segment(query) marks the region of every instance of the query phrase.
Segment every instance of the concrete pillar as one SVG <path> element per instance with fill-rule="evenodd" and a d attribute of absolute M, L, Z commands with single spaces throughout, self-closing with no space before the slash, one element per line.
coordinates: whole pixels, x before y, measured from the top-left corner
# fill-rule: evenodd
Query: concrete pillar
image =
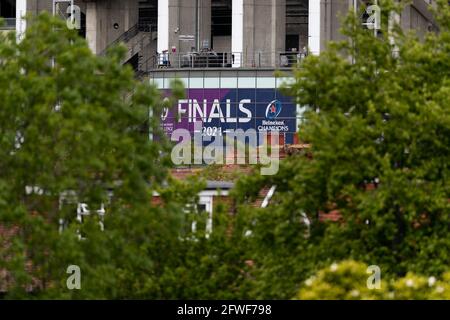
<path fill-rule="evenodd" d="M 169 0 L 158 0 L 158 31 L 157 50 L 159 54 L 164 51 L 169 50 Z"/>
<path fill-rule="evenodd" d="M 411 8 L 409 4 L 407 7 L 406 5 L 401 14 L 401 25 L 403 29 L 403 30 L 408 31 L 411 29 Z"/>
<path fill-rule="evenodd" d="M 285 51 L 286 25 L 286 4 L 285 0 L 243 0 L 247 2 L 244 5 L 244 54 L 247 66 L 251 67 L 266 66 L 277 66 L 281 52 Z"/>
<path fill-rule="evenodd" d="M 330 40 L 335 41 L 339 41 L 344 40 L 347 38 L 339 31 L 342 26 L 341 22 L 341 18 L 343 18 L 347 16 L 349 12 L 352 8 L 352 4 L 350 4 L 348 0 L 332 0 L 330 8 Z"/>
<path fill-rule="evenodd" d="M 98 54 L 97 45 L 97 35 L 98 29 L 97 27 L 98 19 L 97 3 L 95 2 L 88 2 L 86 5 L 86 38 L 89 47 L 94 54 Z"/>
<path fill-rule="evenodd" d="M 162 43 L 158 47 L 158 53 L 161 50 L 170 50 L 174 47 L 178 53 L 190 52 L 193 47 L 196 50 L 200 50 L 205 46 L 211 48 L 211 0 L 159 0 L 158 5 L 158 43 Z"/>
<path fill-rule="evenodd" d="M 235 60 L 234 67 L 247 66 L 247 67 L 260 66 L 276 66 L 278 61 L 280 52 L 284 51 L 285 47 L 286 21 L 286 0 L 233 0 L 232 50 L 235 54 Z"/>
<path fill-rule="evenodd" d="M 199 0 L 199 24 L 198 28 L 199 30 L 199 34 L 200 50 L 204 47 L 211 48 L 211 18 L 212 20 L 211 13 L 211 0 Z"/>
<path fill-rule="evenodd" d="M 232 46 L 232 51 L 235 56 L 233 67 L 240 67 L 242 62 L 239 56 L 243 51 L 244 27 L 244 0 L 232 0 L 232 41 L 231 48 Z"/>
<path fill-rule="evenodd" d="M 130 3 L 129 1 L 125 1 L 124 4 L 124 29 L 127 30 L 131 28 L 133 26 L 131 25 L 130 24 L 130 14 L 131 12 L 130 7 Z"/>
<path fill-rule="evenodd" d="M 325 49 L 329 41 L 339 41 L 347 39 L 340 31 L 341 25 L 341 18 L 345 17 L 349 12 L 349 10 L 353 10 L 353 8 L 355 1 L 351 0 L 321 0 L 321 4 L 319 10 L 320 22 L 319 20 L 320 28 L 319 39 L 320 47 L 319 51 L 314 53 L 317 53 Z M 310 0 L 310 5 L 316 1 Z M 311 12 L 310 14 L 310 20 L 311 18 Z M 357 4 L 360 2 L 356 1 Z"/>
<path fill-rule="evenodd" d="M 320 1 L 316 0 L 309 0 L 308 11 L 308 46 L 311 53 L 316 55 L 320 53 L 321 49 L 321 5 Z"/>
<path fill-rule="evenodd" d="M 280 52 L 285 52 L 286 32 L 286 0 L 271 0 L 271 13 L 272 17 L 271 22 L 271 53 L 272 65 L 275 66 L 277 65 L 280 58 Z"/>
<path fill-rule="evenodd" d="M 86 1 L 86 37 L 89 46 L 93 52 L 98 54 L 102 51 L 111 43 L 135 25 L 138 21 L 138 0 L 107 0 L 92 1 Z M 114 27 L 115 24 L 117 28 Z"/>
<path fill-rule="evenodd" d="M 24 18 L 27 12 L 27 1 L 25 0 L 17 0 L 16 3 L 16 31 L 17 39 L 20 40 L 23 38 L 26 28 L 26 21 Z"/>
<path fill-rule="evenodd" d="M 320 19 L 321 19 L 320 23 L 321 27 L 320 42 L 320 51 L 323 51 L 325 48 L 327 43 L 332 39 L 331 35 L 332 31 L 331 26 L 333 17 L 332 16 L 332 0 L 321 0 L 321 4 L 320 13 L 321 11 Z"/>
<path fill-rule="evenodd" d="M 260 23 L 255 23 L 255 13 L 259 10 L 255 10 L 255 6 L 258 2 L 258 0 L 248 0 L 244 0 L 243 11 L 243 45 L 241 53 L 239 59 L 243 61 L 241 61 L 241 66 L 246 67 L 250 67 L 255 64 L 254 58 L 255 54 L 255 32 L 258 27 L 262 27 Z M 267 28 L 268 24 L 270 27 L 270 20 L 262 18 L 256 21 L 264 20 L 264 24 Z M 268 40 L 267 36 L 268 34 L 266 32 L 266 37 L 259 40 Z M 268 43 L 264 43 L 269 47 Z M 260 1 L 266 1 L 264 0 L 259 0 Z"/>

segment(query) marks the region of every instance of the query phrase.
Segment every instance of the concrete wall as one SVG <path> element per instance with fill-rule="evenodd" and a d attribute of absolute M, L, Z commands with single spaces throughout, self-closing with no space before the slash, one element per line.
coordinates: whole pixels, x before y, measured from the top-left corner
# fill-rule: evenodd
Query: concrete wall
<path fill-rule="evenodd" d="M 321 45 L 321 31 L 322 27 L 321 14 L 322 16 L 321 8 L 321 4 L 314 0 L 309 0 L 308 3 L 308 47 L 310 51 L 314 54 L 319 54 Z"/>
<path fill-rule="evenodd" d="M 422 3 L 418 1 L 413 1 L 412 5 L 406 7 L 401 14 L 401 24 L 403 29 L 410 31 L 414 30 L 419 36 L 419 37 L 423 38 L 426 32 L 427 31 L 432 29 L 435 27 L 432 21 L 432 18 L 430 14 L 426 9 L 426 6 Z"/>
<path fill-rule="evenodd" d="M 189 52 L 193 47 L 197 50 L 202 49 L 203 45 L 207 43 L 207 47 L 211 48 L 211 0 L 159 0 L 158 6 L 168 6 L 168 46 L 166 50 L 171 51 L 173 47 L 178 52 Z M 162 51 L 165 46 L 158 45 L 158 49 Z M 185 41 L 186 36 L 191 38 Z M 158 39 L 162 38 L 159 34 Z"/>
<path fill-rule="evenodd" d="M 320 47 L 321 51 L 326 49 L 327 43 L 330 41 L 338 41 L 346 39 L 340 32 L 341 20 L 353 6 L 353 0 L 311 0 L 314 1 L 321 1 L 321 18 L 320 23 L 321 27 L 320 38 Z M 406 30 L 414 30 L 422 38 L 432 25 L 434 25 L 432 16 L 428 9 L 428 2 L 423 0 L 412 0 L 411 4 L 405 7 L 400 16 L 400 25 Z"/>
<path fill-rule="evenodd" d="M 265 61 L 271 61 L 274 65 L 278 57 L 277 53 L 285 50 L 286 28 L 286 4 L 285 0 L 243 0 L 243 23 L 242 30 L 233 29 L 232 41 L 238 41 L 242 36 L 242 62 L 243 66 L 251 66 L 255 59 L 262 59 Z"/>
<path fill-rule="evenodd" d="M 45 11 L 52 12 L 52 0 L 27 0 L 27 12 L 35 14 L 37 14 L 42 11 Z"/>
<path fill-rule="evenodd" d="M 353 1 L 351 0 L 321 0 L 321 37 L 320 48 L 322 52 L 325 49 L 328 42 L 331 41 L 338 41 L 346 38 L 342 35 L 341 35 L 339 31 L 341 24 L 341 20 L 343 16 L 345 16 L 352 7 Z"/>
<path fill-rule="evenodd" d="M 276 53 L 284 51 L 285 47 L 286 34 L 294 34 L 299 35 L 298 49 L 311 45 L 312 34 L 306 25 L 299 27 L 295 30 L 286 30 L 286 0 L 233 0 L 233 21 L 231 47 L 231 51 L 222 38 L 215 39 L 214 46 L 216 51 L 230 51 L 243 54 L 234 67 L 242 66 L 251 67 L 258 55 L 261 60 L 261 54 L 265 64 L 270 60 L 275 64 L 278 57 Z M 169 24 L 168 29 L 169 33 L 167 50 L 171 51 L 172 47 L 176 47 L 177 52 L 189 52 L 193 46 L 198 49 L 199 44 L 194 41 L 180 41 L 180 35 L 195 37 L 196 33 L 196 0 L 159 0 L 159 3 L 168 3 L 169 17 Z M 325 49 L 329 41 L 338 41 L 346 38 L 340 33 L 341 21 L 353 5 L 353 0 L 310 0 L 310 5 L 319 2 L 320 14 L 316 17 L 318 29 L 316 37 L 319 42 L 316 53 Z M 211 0 L 199 0 L 201 9 L 200 19 L 200 41 L 210 39 L 210 10 Z M 420 28 L 425 33 L 427 29 L 427 17 L 422 17 L 422 11 L 427 9 L 425 5 L 419 10 L 414 7 L 409 7 L 409 22 L 410 28 Z M 416 3 L 426 4 L 423 0 L 414 0 L 413 6 L 417 7 Z"/>
<path fill-rule="evenodd" d="M 311 33 L 312 20 L 309 18 L 309 28 L 305 25 L 293 30 L 286 30 L 286 0 L 232 0 L 233 8 L 233 29 L 231 39 L 226 37 L 216 37 L 212 42 L 211 35 L 211 0 L 157 0 L 159 8 L 165 8 L 167 15 L 164 25 L 159 20 L 158 37 L 158 49 L 152 47 L 148 50 L 161 52 L 162 49 L 171 51 L 174 47 L 178 53 L 189 52 L 194 46 L 198 51 L 206 43 L 210 48 L 213 42 L 215 51 L 228 51 L 243 52 L 243 64 L 234 66 L 251 66 L 252 62 L 261 51 L 264 62 L 272 61 L 274 65 L 278 57 L 275 53 L 285 51 L 286 34 L 300 34 L 298 49 L 312 43 L 312 37 L 319 41 L 318 50 L 323 51 L 330 40 L 337 41 L 344 38 L 339 32 L 341 18 L 353 6 L 353 0 L 309 0 L 310 7 L 314 4 L 319 4 L 320 16 L 312 18 L 318 27 L 317 36 Z M 139 0 L 75 0 L 75 4 L 80 6 L 82 11 L 86 16 L 87 41 L 94 52 L 99 53 L 112 42 L 138 22 Z M 416 29 L 420 37 L 424 35 L 430 26 L 431 15 L 427 10 L 427 2 L 423 0 L 412 0 L 412 4 L 401 13 L 401 25 L 408 30 Z M 27 12 L 36 14 L 43 10 L 52 11 L 52 0 L 17 0 L 26 2 Z M 192 40 L 182 40 L 183 36 L 190 36 Z M 118 28 L 113 28 L 116 23 Z"/>
<path fill-rule="evenodd" d="M 138 21 L 138 0 L 75 0 L 74 4 L 79 6 L 81 10 L 86 16 L 86 26 L 87 32 L 86 37 L 90 47 L 95 53 L 101 52 L 105 47 L 116 39 L 126 31 L 135 25 Z M 38 14 L 43 11 L 53 12 L 53 0 L 19 0 L 26 1 L 26 5 L 27 13 Z M 117 23 L 119 27 L 116 30 L 113 26 Z"/>
<path fill-rule="evenodd" d="M 107 47 L 107 45 L 114 41 L 121 35 L 132 27 L 138 22 L 138 0 L 99 0 L 97 1 L 86 1 L 86 37 L 90 47 L 95 53 L 99 53 Z M 115 24 L 119 25 L 117 29 L 113 28 Z"/>

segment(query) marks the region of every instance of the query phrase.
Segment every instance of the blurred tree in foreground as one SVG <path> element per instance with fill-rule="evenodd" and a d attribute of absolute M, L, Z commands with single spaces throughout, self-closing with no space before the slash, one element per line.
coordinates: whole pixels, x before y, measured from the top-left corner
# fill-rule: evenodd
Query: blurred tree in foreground
<path fill-rule="evenodd" d="M 386 300 L 395 299 L 403 300 L 414 299 L 420 300 L 429 299 L 450 299 L 450 273 L 444 274 L 441 281 L 433 277 L 424 277 L 409 273 L 405 276 L 396 280 L 382 280 L 381 285 L 379 289 L 369 289 L 366 282 L 369 275 L 366 264 L 349 260 L 351 261 L 343 261 L 339 264 L 335 263 L 328 267 L 321 270 L 315 275 L 309 278 L 305 281 L 296 298 L 303 300 L 337 300 L 382 299 Z"/>
<path fill-rule="evenodd" d="M 354 260 L 370 265 L 379 265 L 386 279 L 400 279 L 392 285 L 397 296 L 416 297 L 415 293 L 401 288 L 410 285 L 408 271 L 428 297 L 423 276 L 443 275 L 450 264 L 450 183 L 450 12 L 446 1 L 440 1 L 436 15 L 440 28 L 439 34 L 430 34 L 422 41 L 389 23 L 390 11 L 397 10 L 391 0 L 379 1 L 383 14 L 382 31 L 376 39 L 372 31 L 363 29 L 353 14 L 347 18 L 344 31 L 349 40 L 331 46 L 319 56 L 310 56 L 294 71 L 296 81 L 287 91 L 308 109 L 300 134 L 301 139 L 312 144 L 307 156 L 293 156 L 283 161 L 276 176 L 251 175 L 239 181 L 235 193 L 238 203 L 233 209 L 219 208 L 214 215 L 214 230 L 208 239 L 203 232 L 194 233 L 186 228 L 191 219 L 186 205 L 194 203 L 200 186 L 197 181 L 175 182 L 168 176 L 170 145 L 161 135 L 157 117 L 148 117 L 150 105 L 157 116 L 161 104 L 157 90 L 134 80 L 131 69 L 121 65 L 122 49 L 114 49 L 104 58 L 93 56 L 84 41 L 62 23 L 44 14 L 32 20 L 23 40 L 17 44 L 14 34 L 0 36 L 0 290 L 7 288 L 7 298 L 101 298 L 183 299 L 292 298 L 300 293 L 299 298 L 322 298 L 324 287 L 337 288 L 329 297 L 353 298 L 357 289 L 362 297 L 379 298 L 378 294 L 365 290 L 367 275 L 364 268 L 354 263 L 344 264 L 343 277 L 330 278 L 328 271 L 319 272 L 318 292 L 299 286 L 319 269 L 328 267 L 334 261 Z M 266 186 L 276 186 L 276 192 L 268 208 L 258 210 L 247 204 Z M 67 290 L 68 265 L 77 265 L 81 268 L 82 290 Z M 74 219 L 79 202 L 86 203 L 93 214 L 81 224 Z M 104 204 L 106 212 L 101 232 L 97 212 Z M 338 213 L 339 221 L 324 221 L 325 213 Z M 162 203 L 157 205 L 150 202 L 154 192 L 160 192 Z M 176 82 L 173 89 L 174 97 L 180 96 L 181 88 Z M 148 141 L 149 129 L 159 140 Z"/>
<path fill-rule="evenodd" d="M 300 283 L 309 275 L 335 261 L 352 259 L 381 267 L 384 273 L 394 277 L 403 276 L 408 272 L 427 275 L 438 275 L 448 270 L 450 263 L 450 11 L 447 1 L 439 1 L 435 15 L 440 28 L 438 33 L 429 33 L 422 41 L 413 33 L 404 33 L 394 22 L 391 13 L 401 11 L 392 0 L 379 1 L 382 13 L 382 29 L 376 38 L 372 31 L 362 28 L 359 20 L 352 13 L 347 17 L 343 31 L 349 40 L 331 44 L 320 56 L 309 56 L 295 71 L 295 82 L 287 91 L 296 98 L 299 104 L 307 107 L 305 121 L 300 128 L 300 139 L 311 145 L 307 155 L 290 157 L 282 162 L 279 173 L 273 177 L 252 176 L 240 181 L 236 195 L 244 203 L 265 186 L 276 186 L 277 191 L 268 208 L 260 211 L 246 210 L 250 217 L 253 241 L 252 256 L 255 261 L 253 289 L 255 296 L 269 298 L 288 298 L 294 296 Z M 339 222 L 326 221 L 328 212 L 340 217 Z"/>
<path fill-rule="evenodd" d="M 153 193 L 167 183 L 170 158 L 163 156 L 170 150 L 168 142 L 161 138 L 155 143 L 148 140 L 149 129 L 156 136 L 161 136 L 157 117 L 149 118 L 149 105 L 157 115 L 161 105 L 159 92 L 154 88 L 134 80 L 133 71 L 119 63 L 124 54 L 124 48 L 115 48 L 104 58 L 97 57 L 91 53 L 84 39 L 78 37 L 75 31 L 68 30 L 63 22 L 45 13 L 32 19 L 23 40 L 17 43 L 14 33 L 0 34 L 0 223 L 2 229 L 0 241 L 0 288 L 8 291 L 8 297 L 31 297 L 26 293 L 32 291 L 35 296 L 65 298 L 73 297 L 102 298 L 140 297 L 142 293 L 153 290 L 157 298 L 160 290 L 157 279 L 164 270 L 158 266 L 168 264 L 169 255 L 159 255 L 176 244 L 180 224 L 183 219 L 183 207 L 189 200 L 189 194 L 182 200 L 167 201 L 163 207 L 150 204 Z M 80 265 L 82 278 L 82 290 L 69 291 L 66 286 L 68 265 Z M 86 203 L 92 214 L 81 225 L 76 219 L 77 203 Z M 107 231 L 101 233 L 97 211 L 104 205 L 105 209 L 104 227 Z M 178 97 L 183 89 L 175 82 L 172 92 Z"/>
<path fill-rule="evenodd" d="M 85 40 L 66 28 L 65 23 L 46 14 L 31 19 L 23 40 L 17 43 L 14 33 L 0 35 L 0 293 L 6 293 L 6 298 L 111 299 L 172 299 L 235 298 L 246 267 L 242 254 L 243 246 L 237 249 L 235 237 L 229 233 L 229 215 L 227 210 L 218 208 L 215 214 L 214 233 L 207 238 L 200 228 L 195 233 L 189 228 L 193 220 L 204 224 L 206 217 L 193 211 L 202 183 L 194 179 L 179 182 L 169 176 L 171 145 L 161 132 L 159 117 L 149 117 L 149 106 L 153 115 L 159 115 L 163 106 L 171 106 L 185 92 L 179 82 L 172 83 L 172 96 L 169 102 L 163 102 L 157 89 L 134 79 L 133 70 L 121 64 L 125 48 L 115 47 L 104 57 L 98 57 L 91 53 Z M 69 290 L 66 281 L 75 284 L 70 265 L 80 266 L 81 275 L 81 290 Z M 83 224 L 76 219 L 80 203 L 85 203 L 91 214 L 83 217 Z M 155 191 L 161 196 L 158 203 L 151 201 Z M 98 213 L 103 207 L 105 211 L 103 219 Z M 155 139 L 149 141 L 149 130 Z"/>

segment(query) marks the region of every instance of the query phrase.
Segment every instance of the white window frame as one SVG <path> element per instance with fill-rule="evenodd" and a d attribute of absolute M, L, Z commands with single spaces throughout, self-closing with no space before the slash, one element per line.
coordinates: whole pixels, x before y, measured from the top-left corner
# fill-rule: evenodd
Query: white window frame
<path fill-rule="evenodd" d="M 206 227 L 205 232 L 207 239 L 212 232 L 213 228 L 213 196 L 211 195 L 202 195 L 202 193 L 200 193 L 198 204 L 199 205 L 204 205 L 205 207 L 205 211 L 208 213 L 208 217 L 206 223 Z"/>

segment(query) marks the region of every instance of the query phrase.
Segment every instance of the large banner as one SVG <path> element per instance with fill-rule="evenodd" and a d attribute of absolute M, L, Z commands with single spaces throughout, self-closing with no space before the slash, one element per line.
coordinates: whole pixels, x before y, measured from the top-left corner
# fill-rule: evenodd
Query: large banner
<path fill-rule="evenodd" d="M 293 144 L 297 124 L 296 117 L 296 105 L 292 102 L 292 98 L 281 95 L 277 89 L 189 89 L 186 93 L 186 98 L 178 101 L 177 105 L 170 109 L 164 110 L 161 116 L 163 130 L 170 137 L 175 129 L 185 129 L 193 134 L 200 129 L 203 136 L 208 137 L 226 136 L 227 132 L 240 129 L 245 130 L 253 129 L 257 132 L 278 132 L 286 144 Z M 164 95 L 170 95 L 169 91 L 165 90 Z"/>

